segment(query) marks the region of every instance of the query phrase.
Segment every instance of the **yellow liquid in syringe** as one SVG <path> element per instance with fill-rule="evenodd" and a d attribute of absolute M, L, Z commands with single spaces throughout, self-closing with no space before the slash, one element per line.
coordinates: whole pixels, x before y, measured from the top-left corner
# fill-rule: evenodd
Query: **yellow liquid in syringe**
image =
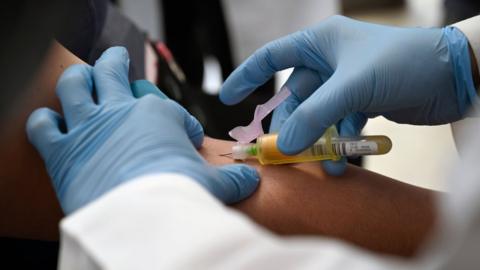
<path fill-rule="evenodd" d="M 321 138 L 311 147 L 296 155 L 285 155 L 278 150 L 276 142 L 278 134 L 268 134 L 260 136 L 255 144 L 238 144 L 232 147 L 232 154 L 234 159 L 243 160 L 250 157 L 254 157 L 262 164 L 277 164 L 298 163 L 311 161 L 328 160 L 338 160 L 343 156 L 379 155 L 388 153 L 392 147 L 392 142 L 388 137 L 384 136 L 339 137 L 335 128 L 329 128 Z"/>

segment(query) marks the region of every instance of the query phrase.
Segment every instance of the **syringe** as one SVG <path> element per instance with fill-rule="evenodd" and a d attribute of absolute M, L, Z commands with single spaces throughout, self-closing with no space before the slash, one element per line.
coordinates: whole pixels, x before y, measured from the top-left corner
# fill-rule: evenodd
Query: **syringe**
<path fill-rule="evenodd" d="M 251 157 L 256 158 L 262 164 L 277 164 L 296 163 L 323 160 L 338 160 L 344 156 L 379 155 L 388 153 L 392 147 L 392 142 L 388 137 L 384 136 L 339 137 L 335 127 L 331 127 L 326 130 L 324 135 L 312 146 L 299 154 L 295 155 L 285 155 L 278 150 L 277 145 L 277 134 L 266 134 L 258 137 L 256 143 L 241 144 L 239 143 L 232 147 L 232 158 L 239 160 L 244 160 Z"/>

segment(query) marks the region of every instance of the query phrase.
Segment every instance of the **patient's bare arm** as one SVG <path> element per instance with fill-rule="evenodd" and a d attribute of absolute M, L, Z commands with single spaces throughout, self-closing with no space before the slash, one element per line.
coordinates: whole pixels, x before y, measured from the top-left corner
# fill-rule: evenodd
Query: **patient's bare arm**
<path fill-rule="evenodd" d="M 340 238 L 371 250 L 401 255 L 412 255 L 431 230 L 434 222 L 434 192 L 397 181 L 355 166 L 348 166 L 346 173 L 340 177 L 333 177 L 324 173 L 319 163 L 307 163 L 287 166 L 281 165 L 262 166 L 252 160 L 249 164 L 257 167 L 261 176 L 260 187 L 251 197 L 234 206 L 245 213 L 258 223 L 275 232 L 286 235 L 297 235 L 314 234 Z M 203 149 L 199 150 L 210 163 L 223 164 L 234 162 L 229 158 L 218 155 L 231 151 L 232 142 L 206 138 Z"/>
<path fill-rule="evenodd" d="M 0 212 L 2 216 L 0 220 L 0 236 L 8 236 L 37 239 L 58 239 L 58 222 L 62 215 L 42 161 L 39 156 L 27 140 L 25 130 L 26 119 L 33 110 L 40 107 L 50 107 L 60 112 L 60 106 L 55 94 L 55 87 L 57 79 L 67 67 L 73 64 L 83 62 L 59 44 L 54 41 L 34 81 L 24 94 L 18 97 L 17 108 L 7 121 L 0 134 Z"/>
<path fill-rule="evenodd" d="M 255 162 L 250 163 L 258 167 L 262 180 L 258 190 L 254 195 L 243 202 L 234 206 L 260 224 L 273 231 L 282 234 L 315 234 L 340 238 L 373 250 L 404 255 L 411 254 L 425 237 L 431 228 L 434 220 L 433 201 L 433 192 L 405 184 L 351 165 L 344 176 L 335 178 L 324 174 L 319 164 L 313 163 L 290 166 L 260 166 Z M 1 135 L 0 161 L 2 165 L 0 169 L 0 211 L 3 217 L 0 221 L 0 236 L 24 237 L 35 239 L 58 239 L 58 222 L 62 215 L 41 160 L 36 152 L 26 139 L 24 128 L 26 119 L 33 109 L 44 106 L 48 106 L 58 110 L 59 106 L 54 91 L 56 80 L 66 66 L 82 62 L 58 44 L 54 44 L 50 54 L 36 81 L 32 86 L 28 95 L 22 100 L 15 116 Z M 231 163 L 235 161 L 218 155 L 230 151 L 231 142 L 206 138 L 205 143 L 200 152 L 207 161 L 214 164 Z"/>

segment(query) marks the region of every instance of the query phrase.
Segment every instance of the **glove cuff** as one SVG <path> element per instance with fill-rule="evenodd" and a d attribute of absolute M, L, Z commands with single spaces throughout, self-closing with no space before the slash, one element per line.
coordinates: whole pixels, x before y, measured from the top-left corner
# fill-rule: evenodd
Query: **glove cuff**
<path fill-rule="evenodd" d="M 443 27 L 443 35 L 447 42 L 450 61 L 452 65 L 455 81 L 455 87 L 459 112 L 464 118 L 470 110 L 478 110 L 480 107 L 480 100 L 477 94 L 472 75 L 470 53 L 468 40 L 462 32 L 456 28 L 451 26 Z"/>

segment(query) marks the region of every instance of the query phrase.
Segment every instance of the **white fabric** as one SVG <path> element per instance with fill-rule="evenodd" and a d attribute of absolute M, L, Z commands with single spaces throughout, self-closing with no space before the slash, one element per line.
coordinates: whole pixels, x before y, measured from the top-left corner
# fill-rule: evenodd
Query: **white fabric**
<path fill-rule="evenodd" d="M 386 269 L 395 269 L 396 262 L 390 258 L 374 258 L 370 253 L 364 253 L 339 242 L 328 241 L 321 238 L 281 238 L 273 235 L 254 224 L 241 214 L 222 205 L 192 179 L 180 175 L 164 174 L 141 177 L 124 185 L 63 220 L 61 225 L 62 231 L 60 262 L 60 269 L 347 269 Z"/>
<path fill-rule="evenodd" d="M 193 180 L 181 175 L 167 174 L 144 176 L 121 186 L 63 220 L 61 224 L 62 235 L 59 268 L 64 269 L 292 269 L 467 269 L 477 269 L 480 264 L 480 170 L 478 163 L 480 148 L 480 119 L 470 122 L 468 137 L 465 142 L 465 156 L 450 176 L 450 195 L 439 198 L 439 230 L 420 257 L 409 262 L 385 256 L 378 256 L 342 243 L 318 237 L 282 237 L 271 234 L 251 222 L 243 215 L 222 205 Z M 472 40 L 480 37 L 480 26 L 478 18 L 457 25 Z M 475 51 L 479 53 L 479 46 L 472 42 Z"/>

